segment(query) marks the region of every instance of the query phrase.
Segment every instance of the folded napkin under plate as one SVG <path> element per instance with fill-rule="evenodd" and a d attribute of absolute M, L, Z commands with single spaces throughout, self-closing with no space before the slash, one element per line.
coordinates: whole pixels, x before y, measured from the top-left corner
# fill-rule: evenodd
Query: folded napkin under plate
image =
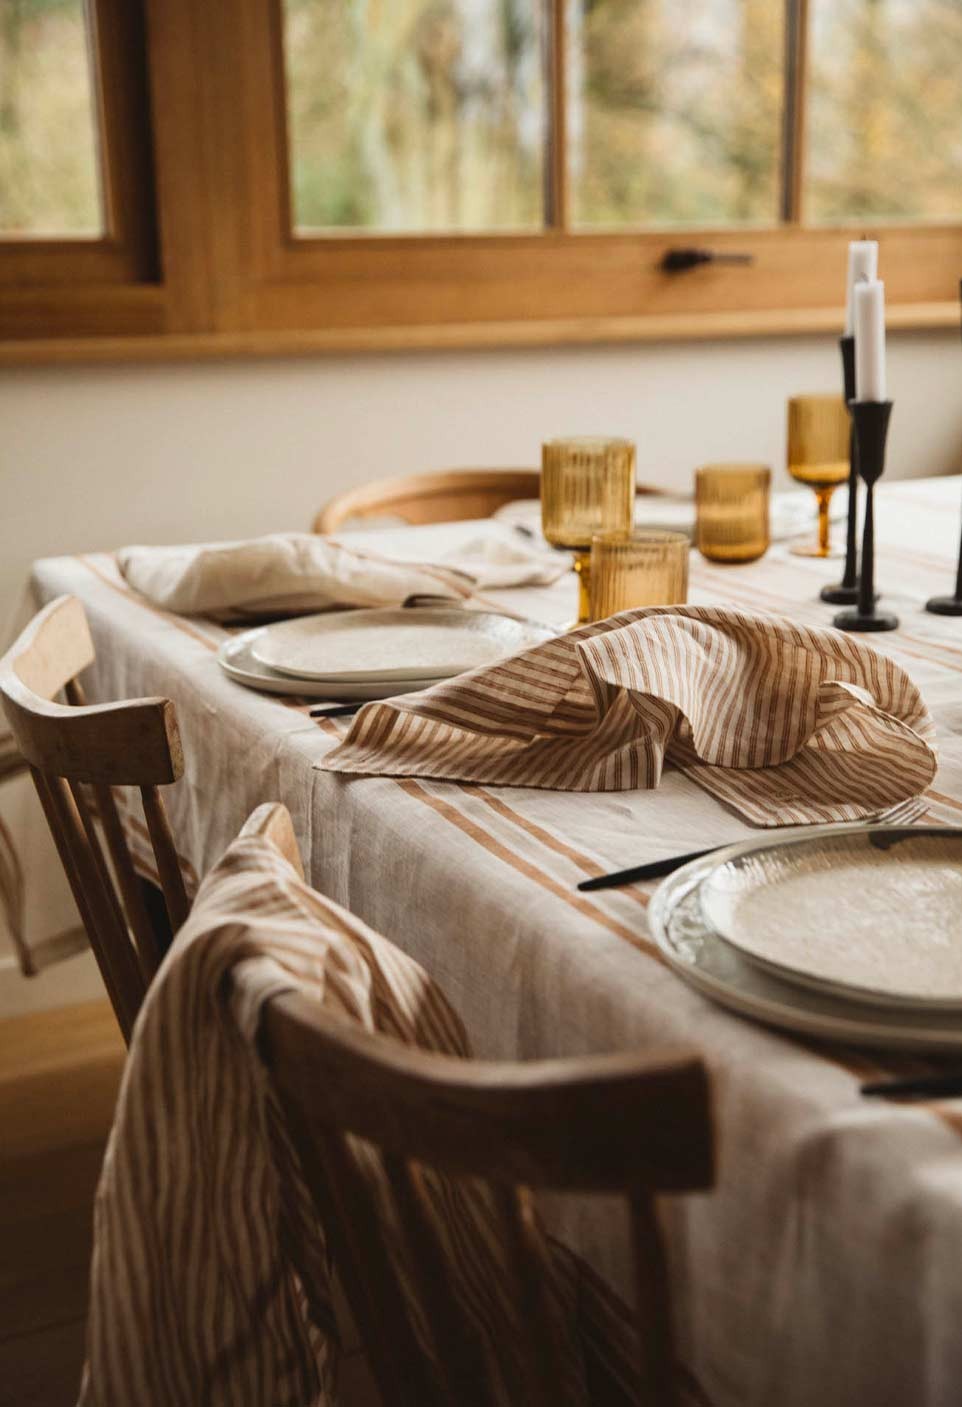
<path fill-rule="evenodd" d="M 468 600 L 475 592 L 506 587 L 552 584 L 571 567 L 566 556 L 527 545 L 508 525 L 481 521 L 449 551 L 421 562 L 388 558 L 369 549 L 306 533 L 280 533 L 243 541 L 155 547 L 131 546 L 117 552 L 118 565 L 129 585 L 157 606 L 178 614 L 200 614 L 225 619 L 243 619 L 274 614 L 312 612 L 338 606 L 371 607 L 399 605 L 410 595 L 444 595 Z M 416 536 L 418 528 L 406 530 Z"/>
<path fill-rule="evenodd" d="M 319 764 L 331 772 L 409 776 L 578 791 L 611 791 L 657 787 L 666 761 L 752 823 L 763 826 L 851 821 L 868 818 L 922 792 L 932 783 L 937 767 L 934 723 L 917 688 L 903 669 L 856 638 L 830 629 L 809 629 L 782 618 L 728 608 L 675 606 L 629 611 L 565 635 L 505 661 L 405 697 L 369 704 L 358 714 L 345 740 Z"/>

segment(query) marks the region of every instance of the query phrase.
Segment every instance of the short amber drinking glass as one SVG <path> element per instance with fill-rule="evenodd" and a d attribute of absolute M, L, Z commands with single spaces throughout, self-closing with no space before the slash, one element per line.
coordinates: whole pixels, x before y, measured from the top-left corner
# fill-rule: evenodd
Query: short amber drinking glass
<path fill-rule="evenodd" d="M 595 532 L 612 531 L 630 532 L 633 520 L 635 488 L 635 447 L 629 440 L 598 437 L 574 437 L 547 441 L 542 447 L 542 523 L 544 536 L 552 545 L 573 550 L 575 554 L 574 568 L 579 577 L 579 624 L 590 620 L 589 577 L 591 542 Z"/>
<path fill-rule="evenodd" d="M 793 554 L 823 558 L 841 554 L 832 550 L 830 542 L 830 502 L 835 489 L 849 478 L 850 417 L 844 399 L 836 394 L 811 394 L 792 397 L 788 403 L 787 461 L 789 474 L 796 480 L 811 487 L 815 492 L 818 508 L 818 542 L 793 545 L 790 550 Z"/>
<path fill-rule="evenodd" d="M 696 470 L 696 504 L 697 516 L 696 541 L 700 552 L 709 560 L 731 564 L 751 562 L 763 556 L 770 543 L 769 510 L 771 471 L 767 466 L 744 464 L 707 465 Z"/>
<path fill-rule="evenodd" d="M 590 612 L 592 620 L 602 620 L 623 610 L 645 606 L 683 604 L 687 599 L 690 540 L 684 533 L 653 531 L 597 533 L 592 538 L 590 572 Z"/>

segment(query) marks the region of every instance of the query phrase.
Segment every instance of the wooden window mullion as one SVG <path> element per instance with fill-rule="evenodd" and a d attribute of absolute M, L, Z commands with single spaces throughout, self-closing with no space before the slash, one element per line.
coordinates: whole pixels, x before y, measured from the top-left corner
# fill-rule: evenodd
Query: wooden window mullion
<path fill-rule="evenodd" d="M 545 225 L 547 229 L 563 232 L 568 230 L 570 222 L 567 135 L 567 39 L 566 12 L 568 0 L 546 0 L 546 76 L 547 144 L 545 167 Z"/>
<path fill-rule="evenodd" d="M 809 34 L 809 0 L 786 0 L 785 29 L 784 106 L 782 137 L 782 163 L 780 216 L 783 223 L 796 226 L 802 222 L 804 177 L 805 173 L 807 94 Z"/>

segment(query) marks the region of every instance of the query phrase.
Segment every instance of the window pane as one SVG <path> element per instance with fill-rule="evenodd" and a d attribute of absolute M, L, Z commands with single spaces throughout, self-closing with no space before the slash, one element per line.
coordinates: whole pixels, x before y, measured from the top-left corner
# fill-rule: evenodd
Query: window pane
<path fill-rule="evenodd" d="M 958 216 L 962 206 L 962 6 L 958 0 L 815 0 L 812 11 L 806 217 L 816 223 L 871 216 L 924 217 Z"/>
<path fill-rule="evenodd" d="M 91 65 L 83 0 L 0 0 L 0 235 L 68 235 L 98 236 L 104 232 Z"/>
<path fill-rule="evenodd" d="M 778 216 L 784 28 L 783 5 L 771 0 L 571 0 L 569 30 L 569 151 L 573 217 L 580 226 L 622 226 L 774 223 Z"/>
<path fill-rule="evenodd" d="M 356 228 L 374 232 L 489 230 L 541 227 L 545 99 L 542 68 L 541 5 L 538 0 L 285 0 L 285 27 L 294 226 L 300 229 Z"/>

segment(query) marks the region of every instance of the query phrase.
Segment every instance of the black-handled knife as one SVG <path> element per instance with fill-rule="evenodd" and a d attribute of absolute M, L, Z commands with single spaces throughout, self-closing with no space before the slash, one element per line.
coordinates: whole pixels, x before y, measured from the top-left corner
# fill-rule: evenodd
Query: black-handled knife
<path fill-rule="evenodd" d="M 932 1098 L 949 1098 L 962 1096 L 962 1070 L 952 1070 L 920 1076 L 893 1078 L 865 1083 L 861 1087 L 862 1095 L 919 1099 Z"/>
<path fill-rule="evenodd" d="M 724 846 L 714 846 L 699 851 L 676 855 L 581 881 L 576 887 L 581 891 L 594 891 L 664 877 L 690 862 L 708 855 Z"/>

